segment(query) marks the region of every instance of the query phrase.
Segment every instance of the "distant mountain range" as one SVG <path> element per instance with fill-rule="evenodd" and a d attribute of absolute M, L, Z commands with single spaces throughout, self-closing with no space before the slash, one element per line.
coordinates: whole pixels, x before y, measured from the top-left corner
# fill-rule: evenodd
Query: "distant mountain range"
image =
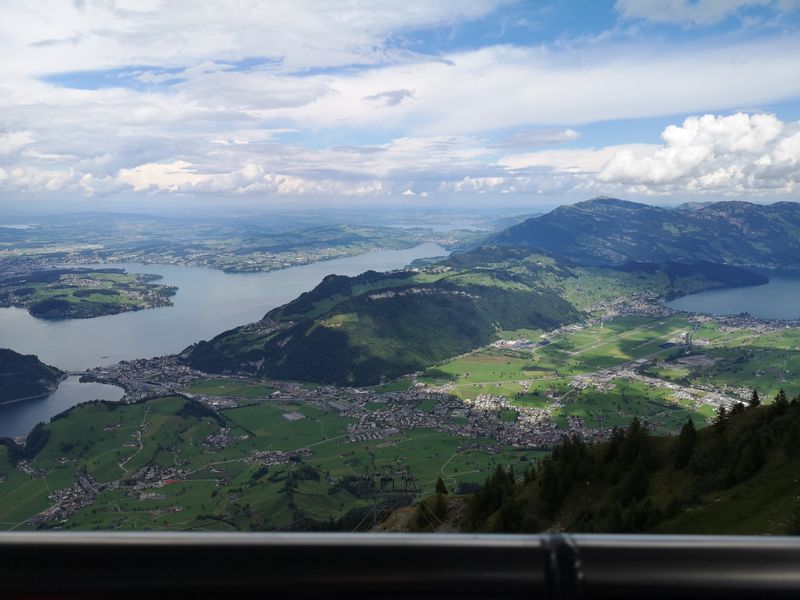
<path fill-rule="evenodd" d="M 545 215 L 529 219 L 494 236 L 489 243 L 508 245 L 527 245 L 572 259 L 582 264 L 609 265 L 638 261 L 661 263 L 668 261 L 689 262 L 703 261 L 748 267 L 795 271 L 800 269 L 800 203 L 782 202 L 766 205 L 735 201 L 711 203 L 689 203 L 670 209 L 605 197 L 560 207 Z"/>

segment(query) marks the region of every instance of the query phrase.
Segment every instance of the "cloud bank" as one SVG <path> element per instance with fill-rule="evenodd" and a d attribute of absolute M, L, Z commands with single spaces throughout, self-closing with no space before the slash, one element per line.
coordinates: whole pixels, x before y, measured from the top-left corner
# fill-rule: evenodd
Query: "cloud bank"
<path fill-rule="evenodd" d="M 742 22 L 756 8 L 768 8 L 773 16 L 796 9 L 794 0 L 734 2 L 672 0 L 618 1 L 614 7 L 621 27 L 636 22 L 629 30 L 536 43 L 474 35 L 475 28 L 491 31 L 491 17 L 510 3 L 499 0 L 472 2 L 406 2 L 402 11 L 391 1 L 341 6 L 323 1 L 239 2 L 235 11 L 222 2 L 87 2 L 6 2 L 0 8 L 0 52 L 13 58 L 0 63 L 0 196 L 48 193 L 105 196 L 117 193 L 315 197 L 595 193 L 787 196 L 796 191 L 798 180 L 798 123 L 761 110 L 738 111 L 739 107 L 798 102 L 800 91 L 796 57 L 800 55 L 800 35 L 788 29 L 765 29 L 753 36 L 737 31 L 706 40 L 647 36 L 647 23 L 700 27 L 721 23 L 733 15 Z M 592 124 L 659 118 L 681 115 L 658 136 L 633 135 L 628 143 L 604 143 L 586 134 Z M 457 37 L 461 28 L 468 28 L 461 45 L 430 41 Z"/>

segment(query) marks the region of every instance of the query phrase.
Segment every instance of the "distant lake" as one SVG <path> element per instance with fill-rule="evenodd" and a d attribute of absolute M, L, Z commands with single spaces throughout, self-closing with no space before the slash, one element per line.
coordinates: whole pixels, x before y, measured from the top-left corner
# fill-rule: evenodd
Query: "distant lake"
<path fill-rule="evenodd" d="M 768 274 L 770 281 L 766 285 L 712 290 L 684 296 L 666 303 L 671 308 L 682 311 L 720 315 L 739 314 L 745 312 L 755 317 L 767 319 L 800 319 L 800 275 Z"/>
<path fill-rule="evenodd" d="M 124 389 L 111 385 L 93 382 L 89 383 L 80 383 L 78 376 L 70 376 L 61 382 L 57 390 L 52 394 L 45 398 L 0 404 L 0 437 L 13 437 L 25 435 L 39 422 L 48 422 L 52 416 L 58 414 L 79 403 L 97 399 L 116 401 L 120 400 L 124 394 Z"/>
<path fill-rule="evenodd" d="M 379 250 L 352 257 L 331 260 L 264 273 L 230 274 L 207 268 L 166 265 L 145 265 L 134 263 L 115 263 L 109 266 L 125 269 L 132 273 L 155 273 L 163 277 L 160 283 L 178 286 L 178 293 L 172 298 L 174 306 L 125 313 L 89 319 L 50 321 L 34 318 L 23 308 L 0 308 L 0 345 L 25 354 L 35 354 L 45 363 L 67 370 L 84 370 L 91 367 L 139 358 L 146 358 L 179 352 L 192 343 L 211 338 L 224 331 L 262 318 L 266 312 L 293 299 L 314 287 L 328 274 L 356 275 L 368 270 L 385 271 L 404 267 L 415 259 L 448 255 L 447 250 L 435 244 L 427 243 L 409 249 L 401 250 Z"/>
<path fill-rule="evenodd" d="M 171 306 L 88 319 L 49 321 L 34 318 L 21 308 L 0 308 L 0 345 L 25 354 L 35 354 L 46 363 L 69 371 L 84 370 L 91 367 L 127 360 L 177 353 L 196 341 L 211 338 L 228 329 L 260 319 L 270 310 L 313 288 L 328 274 L 356 275 L 368 270 L 385 271 L 404 267 L 416 259 L 448 255 L 447 250 L 435 244 L 427 243 L 407 250 L 379 250 L 353 257 L 325 261 L 266 273 L 228 274 L 208 268 L 128 263 L 97 265 L 123 268 L 132 273 L 154 273 L 163 276 L 161 283 L 179 286 Z M 40 421 L 47 422 L 53 416 L 79 403 L 97 399 L 117 401 L 125 394 L 120 387 L 97 383 L 81 383 L 73 376 L 64 380 L 53 394 L 45 398 L 0 405 L 0 437 L 25 435 Z"/>

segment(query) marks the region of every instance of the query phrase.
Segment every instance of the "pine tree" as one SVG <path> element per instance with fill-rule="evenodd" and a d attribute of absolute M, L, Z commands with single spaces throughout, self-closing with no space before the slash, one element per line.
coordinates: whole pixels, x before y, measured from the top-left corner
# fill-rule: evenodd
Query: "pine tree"
<path fill-rule="evenodd" d="M 560 507 L 562 499 L 561 488 L 558 472 L 553 464 L 553 460 L 545 460 L 538 479 L 539 483 L 539 500 L 541 510 L 545 517 L 550 517 L 554 515 Z"/>
<path fill-rule="evenodd" d="M 439 477 L 436 482 L 435 490 L 436 494 L 447 494 L 449 493 L 441 477 Z"/>
<path fill-rule="evenodd" d="M 728 414 L 725 405 L 720 405 L 718 409 L 715 417 L 713 423 L 716 430 L 720 432 L 724 431 Z"/>
<path fill-rule="evenodd" d="M 634 417 L 629 426 L 626 434 L 621 444 L 619 452 L 619 461 L 625 467 L 631 467 L 637 460 L 641 456 L 647 453 L 649 444 L 649 433 L 647 425 L 640 420 L 639 417 Z"/>
<path fill-rule="evenodd" d="M 778 415 L 781 415 L 785 413 L 789 405 L 789 402 L 787 397 L 785 391 L 781 388 L 775 397 L 772 407 L 774 412 Z"/>
<path fill-rule="evenodd" d="M 756 389 L 753 389 L 750 398 L 748 402 L 750 408 L 754 408 L 760 406 L 761 402 L 759 395 Z"/>
<path fill-rule="evenodd" d="M 693 454 L 697 438 L 697 432 L 692 419 L 689 417 L 682 427 L 679 435 L 677 449 L 674 463 L 675 467 L 680 469 L 687 466 Z"/>
<path fill-rule="evenodd" d="M 613 462 L 618 457 L 620 449 L 625 439 L 625 430 L 620 427 L 613 427 L 608 443 L 606 451 L 603 458 L 604 462 Z"/>
<path fill-rule="evenodd" d="M 646 495 L 649 488 L 649 479 L 645 464 L 644 458 L 640 457 L 634 465 L 622 486 L 620 495 L 621 505 L 626 506 L 634 501 L 641 500 Z"/>

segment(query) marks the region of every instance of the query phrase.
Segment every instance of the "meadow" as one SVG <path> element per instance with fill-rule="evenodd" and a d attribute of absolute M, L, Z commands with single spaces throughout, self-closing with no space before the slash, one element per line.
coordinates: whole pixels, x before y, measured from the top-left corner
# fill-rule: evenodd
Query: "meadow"
<path fill-rule="evenodd" d="M 174 396 L 134 404 L 90 403 L 78 406 L 44 427 L 49 439 L 31 462 L 32 476 L 12 466 L 4 446 L 0 446 L 0 510 L 0 527 L 6 530 L 56 526 L 70 530 L 275 530 L 327 526 L 355 511 L 374 511 L 387 500 L 386 495 L 362 494 L 359 487 L 365 468 L 369 473 L 410 471 L 416 482 L 407 498 L 431 493 L 440 476 L 453 491 L 460 485 L 481 483 L 498 464 L 525 463 L 541 457 L 544 453 L 500 447 L 491 439 L 462 438 L 434 430 L 418 428 L 380 440 L 349 442 L 346 433 L 349 420 L 310 403 L 250 399 L 250 404 L 220 412 L 217 418 L 186 412 L 187 400 Z M 58 489 L 69 488 L 82 471 L 107 486 L 91 504 L 62 521 L 37 526 L 25 521 L 52 504 L 47 495 Z M 181 475 L 143 489 L 133 489 L 137 471 L 152 465 L 179 470 Z M 294 452 L 307 449 L 308 455 L 269 467 L 244 460 L 258 451 Z M 221 424 L 229 429 L 230 444 L 217 447 L 208 444 L 207 437 L 219 432 Z M 222 390 L 220 381 L 207 381 L 198 385 L 206 391 Z M 236 382 L 247 395 L 257 383 Z"/>

